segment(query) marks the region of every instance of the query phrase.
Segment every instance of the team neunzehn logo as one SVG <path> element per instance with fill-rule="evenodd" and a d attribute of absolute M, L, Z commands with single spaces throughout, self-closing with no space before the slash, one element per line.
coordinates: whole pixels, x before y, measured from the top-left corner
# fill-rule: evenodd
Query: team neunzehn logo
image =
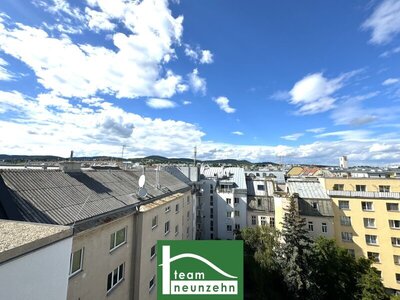
<path fill-rule="evenodd" d="M 216 299 L 243 300 L 243 241 L 158 241 L 157 246 L 157 284 L 158 300 L 169 299 L 169 300 L 178 299 L 187 300 L 194 299 L 198 300 L 205 299 L 209 300 Z"/>

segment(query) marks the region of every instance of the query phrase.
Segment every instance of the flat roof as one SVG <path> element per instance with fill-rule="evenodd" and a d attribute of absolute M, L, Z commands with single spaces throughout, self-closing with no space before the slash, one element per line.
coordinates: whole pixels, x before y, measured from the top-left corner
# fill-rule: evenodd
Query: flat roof
<path fill-rule="evenodd" d="M 17 257 L 28 253 L 53 243 L 72 236 L 73 232 L 72 227 L 56 225 L 43 224 L 17 221 L 4 220 L 0 220 L 0 264 Z"/>

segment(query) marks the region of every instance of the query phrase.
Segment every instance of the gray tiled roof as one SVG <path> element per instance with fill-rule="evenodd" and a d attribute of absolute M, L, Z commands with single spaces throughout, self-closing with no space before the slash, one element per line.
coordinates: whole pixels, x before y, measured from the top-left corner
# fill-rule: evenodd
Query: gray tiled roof
<path fill-rule="evenodd" d="M 0 172 L 0 174 L 12 197 L 9 201 L 14 201 L 23 217 L 27 221 L 58 224 L 64 225 L 122 208 L 141 203 L 137 195 L 139 178 L 143 170 L 132 171 L 112 170 L 104 170 L 88 171 L 77 173 L 66 173 L 55 170 L 9 170 Z M 189 186 L 165 171 L 159 171 L 159 183 L 161 188 L 156 188 L 156 172 L 152 170 L 145 170 L 146 182 L 145 187 L 148 193 L 146 200 L 186 188 Z"/>
<path fill-rule="evenodd" d="M 299 210 L 301 215 L 308 216 L 319 216 L 332 217 L 335 215 L 333 214 L 332 201 L 330 200 L 308 200 L 302 199 L 300 198 L 298 203 L 299 205 Z M 317 208 L 313 208 L 313 202 L 317 204 Z"/>
<path fill-rule="evenodd" d="M 293 194 L 294 193 L 298 193 L 300 198 L 309 199 L 330 199 L 325 190 L 319 181 L 303 180 L 288 180 L 287 184 L 288 190 L 289 188 L 289 193 Z"/>
<path fill-rule="evenodd" d="M 202 174 L 207 178 L 214 177 L 218 177 L 218 179 L 220 179 L 227 178 L 236 183 L 238 189 L 240 189 L 247 190 L 244 169 L 239 167 L 212 167 L 202 166 L 200 172 Z"/>

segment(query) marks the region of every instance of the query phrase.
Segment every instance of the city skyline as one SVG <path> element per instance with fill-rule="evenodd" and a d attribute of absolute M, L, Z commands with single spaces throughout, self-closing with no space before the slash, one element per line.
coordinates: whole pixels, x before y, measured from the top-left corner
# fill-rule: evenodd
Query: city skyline
<path fill-rule="evenodd" d="M 399 111 L 400 87 L 399 61 L 400 3 L 394 0 L 374 1 L 331 1 L 327 2 L 255 1 L 250 4 L 238 1 L 166 1 L 117 1 L 89 0 L 84 2 L 60 0 L 26 2 L 7 0 L 0 3 L 0 132 L 3 142 L 0 147 L 0 153 L 68 156 L 71 149 L 79 156 L 105 155 L 120 156 L 122 145 L 126 145 L 124 157 L 155 155 L 171 157 L 191 157 L 196 145 L 199 159 L 246 159 L 252 161 L 276 161 L 278 157 L 284 157 L 285 162 L 336 164 L 340 156 L 347 155 L 351 165 L 360 164 L 382 165 L 400 163 Z"/>

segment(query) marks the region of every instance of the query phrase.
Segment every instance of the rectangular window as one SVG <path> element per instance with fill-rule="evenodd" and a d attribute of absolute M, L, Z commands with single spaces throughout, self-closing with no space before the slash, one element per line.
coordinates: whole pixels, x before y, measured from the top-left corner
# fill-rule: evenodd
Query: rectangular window
<path fill-rule="evenodd" d="M 341 215 L 340 220 L 341 225 L 346 226 L 351 226 L 351 217 L 347 216 L 342 216 Z"/>
<path fill-rule="evenodd" d="M 380 261 L 380 257 L 379 253 L 373 252 L 367 252 L 367 255 L 368 259 L 369 259 L 374 262 L 377 263 L 381 262 Z"/>
<path fill-rule="evenodd" d="M 252 222 L 251 220 L 252 224 L 252 225 L 256 225 L 257 224 L 257 220 L 256 219 L 258 218 L 254 215 L 253 214 L 251 218 Z"/>
<path fill-rule="evenodd" d="M 213 191 L 214 189 L 212 184 L 210 184 L 210 194 L 213 194 Z"/>
<path fill-rule="evenodd" d="M 165 209 L 165 213 L 166 213 L 170 212 L 171 208 L 170 210 L 170 206 L 167 206 Z"/>
<path fill-rule="evenodd" d="M 156 226 L 157 228 L 158 222 L 158 216 L 154 216 L 152 219 L 152 228 L 153 230 Z"/>
<path fill-rule="evenodd" d="M 316 202 L 312 202 L 312 206 L 314 209 L 318 209 L 318 203 Z"/>
<path fill-rule="evenodd" d="M 210 206 L 213 206 L 213 196 L 210 196 Z"/>
<path fill-rule="evenodd" d="M 365 192 L 366 190 L 366 185 L 356 185 L 356 191 L 359 192 Z"/>
<path fill-rule="evenodd" d="M 153 259 L 155 257 L 156 253 L 156 245 L 153 245 L 151 248 L 150 259 Z"/>
<path fill-rule="evenodd" d="M 363 218 L 364 226 L 365 227 L 369 228 L 373 228 L 377 227 L 375 225 L 375 219 L 373 218 Z"/>
<path fill-rule="evenodd" d="M 186 214 L 187 220 L 188 222 L 190 219 L 190 211 L 187 211 L 187 216 Z"/>
<path fill-rule="evenodd" d="M 399 265 L 400 265 L 400 255 L 393 255 L 394 263 L 394 264 Z"/>
<path fill-rule="evenodd" d="M 376 235 L 365 235 L 365 239 L 366 243 L 372 245 L 376 245 L 378 244 L 377 237 Z"/>
<path fill-rule="evenodd" d="M 121 229 L 116 232 L 111 234 L 110 243 L 110 251 L 111 251 L 118 247 L 126 242 L 126 227 Z"/>
<path fill-rule="evenodd" d="M 399 204 L 397 203 L 386 203 L 387 211 L 399 211 Z"/>
<path fill-rule="evenodd" d="M 399 283 L 400 283 L 400 274 L 398 273 L 395 274 L 396 282 Z"/>
<path fill-rule="evenodd" d="M 231 204 L 231 199 L 230 198 L 226 198 L 226 202 L 227 204 Z"/>
<path fill-rule="evenodd" d="M 235 217 L 239 217 L 240 215 L 240 211 L 236 210 L 235 211 L 234 213 Z"/>
<path fill-rule="evenodd" d="M 164 232 L 166 236 L 169 232 L 170 230 L 170 221 L 167 221 L 165 224 L 165 229 Z"/>
<path fill-rule="evenodd" d="M 234 198 L 234 203 L 235 205 L 239 204 L 239 198 Z"/>
<path fill-rule="evenodd" d="M 262 216 L 260 217 L 261 221 L 261 225 L 263 225 L 263 226 L 267 225 L 267 220 L 266 216 Z"/>
<path fill-rule="evenodd" d="M 258 207 L 262 206 L 262 200 L 261 199 L 257 199 L 257 205 Z"/>
<path fill-rule="evenodd" d="M 236 230 L 240 230 L 240 224 L 235 224 L 235 228 Z"/>
<path fill-rule="evenodd" d="M 187 196 L 187 204 L 190 204 L 190 196 Z"/>
<path fill-rule="evenodd" d="M 336 191 L 343 191 L 344 189 L 344 184 L 334 184 L 333 186 L 333 190 Z"/>
<path fill-rule="evenodd" d="M 263 185 L 257 185 L 257 190 L 260 191 L 264 191 L 265 190 L 265 186 Z"/>
<path fill-rule="evenodd" d="M 275 218 L 274 217 L 270 217 L 270 227 L 275 227 Z"/>
<path fill-rule="evenodd" d="M 227 231 L 232 231 L 232 225 L 227 225 Z"/>
<path fill-rule="evenodd" d="M 388 185 L 379 185 L 379 192 L 390 192 L 390 186 Z"/>
<path fill-rule="evenodd" d="M 153 276 L 149 282 L 149 291 L 150 291 L 154 288 L 155 284 L 155 276 Z"/>
<path fill-rule="evenodd" d="M 394 237 L 392 237 L 391 240 L 393 246 L 399 247 L 400 245 L 400 238 Z"/>
<path fill-rule="evenodd" d="M 338 201 L 339 207 L 339 209 L 346 210 L 350 209 L 349 206 L 349 201 L 344 200 L 340 200 Z"/>
<path fill-rule="evenodd" d="M 210 208 L 210 218 L 213 218 L 213 208 Z"/>
<path fill-rule="evenodd" d="M 175 213 L 179 213 L 179 204 L 176 204 L 175 211 Z"/>
<path fill-rule="evenodd" d="M 71 252 L 70 263 L 70 270 L 69 272 L 70 276 L 71 276 L 77 273 L 82 270 L 83 260 L 83 256 L 84 248 L 82 248 L 78 250 L 72 253 Z"/>
<path fill-rule="evenodd" d="M 214 239 L 214 234 L 212 233 L 211 232 L 210 237 L 211 240 Z"/>
<path fill-rule="evenodd" d="M 107 292 L 108 292 L 120 282 L 123 280 L 124 276 L 124 264 L 122 264 L 119 266 L 110 273 L 108 274 L 107 281 Z"/>
<path fill-rule="evenodd" d="M 354 241 L 352 239 L 352 233 L 348 232 L 341 232 L 341 237 L 343 242 L 350 242 Z"/>
<path fill-rule="evenodd" d="M 363 201 L 361 202 L 362 206 L 362 210 L 367 211 L 373 211 L 373 202 L 369 202 Z"/>
<path fill-rule="evenodd" d="M 231 214 L 232 216 L 231 212 L 227 212 L 227 218 L 231 218 Z"/>
<path fill-rule="evenodd" d="M 355 250 L 353 249 L 347 249 L 348 254 L 354 258 L 355 258 Z"/>
<path fill-rule="evenodd" d="M 175 228 L 175 235 L 178 235 L 179 233 L 179 225 L 176 225 Z"/>
<path fill-rule="evenodd" d="M 323 233 L 327 233 L 328 231 L 327 223 L 322 223 L 322 231 Z"/>
<path fill-rule="evenodd" d="M 390 228 L 395 229 L 400 229 L 400 220 L 389 220 L 389 224 Z"/>
<path fill-rule="evenodd" d="M 313 222 L 308 222 L 308 230 L 312 232 L 313 230 Z"/>

